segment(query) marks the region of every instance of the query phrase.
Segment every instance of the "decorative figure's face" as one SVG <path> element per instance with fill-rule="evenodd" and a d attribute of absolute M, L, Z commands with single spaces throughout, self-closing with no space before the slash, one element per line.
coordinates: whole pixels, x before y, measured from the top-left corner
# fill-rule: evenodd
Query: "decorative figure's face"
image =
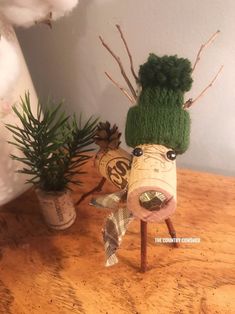
<path fill-rule="evenodd" d="M 174 212 L 176 208 L 176 162 L 175 164 L 176 154 L 173 150 L 161 145 L 153 144 L 146 144 L 142 145 L 138 145 L 133 151 L 133 157 L 129 180 L 127 202 L 127 208 L 135 214 L 133 215 L 145 221 L 160 222 L 171 216 Z"/>

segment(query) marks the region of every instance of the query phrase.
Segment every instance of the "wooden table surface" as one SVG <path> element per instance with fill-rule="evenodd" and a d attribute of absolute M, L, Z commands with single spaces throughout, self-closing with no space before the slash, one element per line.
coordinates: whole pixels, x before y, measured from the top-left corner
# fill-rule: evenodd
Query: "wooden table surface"
<path fill-rule="evenodd" d="M 185 170 L 178 170 L 178 207 L 173 221 L 179 237 L 200 237 L 201 243 L 181 243 L 180 248 L 174 248 L 169 244 L 156 244 L 154 240 L 158 237 L 169 237 L 164 224 L 151 224 L 148 228 L 148 272 L 144 274 L 139 272 L 140 250 L 139 221 L 135 221 L 131 224 L 118 253 L 120 263 L 110 268 L 104 268 L 104 252 L 101 231 L 109 210 L 96 208 L 88 206 L 89 198 L 82 202 L 77 209 L 77 219 L 75 224 L 66 231 L 57 231 L 49 230 L 44 223 L 40 213 L 40 208 L 33 190 L 30 190 L 14 201 L 0 208 L 0 314 L 20 314 L 33 313 L 54 314 L 79 313 L 96 314 L 100 313 L 113 314 L 129 313 L 133 314 L 204 313 L 235 313 L 235 178 Z M 101 179 L 90 163 L 87 168 L 90 172 L 84 176 L 84 186 L 73 193 L 74 202 L 78 200 L 81 194 L 95 186 Z M 115 191 L 110 184 L 106 183 L 102 193 Z"/>

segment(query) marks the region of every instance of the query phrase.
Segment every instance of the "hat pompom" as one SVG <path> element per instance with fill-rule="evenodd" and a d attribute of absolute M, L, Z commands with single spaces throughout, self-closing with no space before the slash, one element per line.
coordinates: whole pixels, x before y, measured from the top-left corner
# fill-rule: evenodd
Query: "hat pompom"
<path fill-rule="evenodd" d="M 190 61 L 188 59 L 180 58 L 176 56 L 167 56 L 159 57 L 154 54 L 150 54 L 147 62 L 140 66 L 139 75 L 140 82 L 143 88 L 152 87 L 156 87 L 165 88 L 173 90 L 177 90 L 183 92 L 190 90 L 193 81 L 191 77 L 192 70 Z"/>

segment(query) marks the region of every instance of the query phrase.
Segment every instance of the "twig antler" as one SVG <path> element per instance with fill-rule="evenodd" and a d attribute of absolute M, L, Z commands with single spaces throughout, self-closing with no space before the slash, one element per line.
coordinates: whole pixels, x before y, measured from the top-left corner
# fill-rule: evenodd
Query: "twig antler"
<path fill-rule="evenodd" d="M 192 70 L 192 74 L 193 73 L 197 65 L 200 60 L 201 55 L 204 49 L 205 49 L 214 42 L 214 41 L 219 34 L 220 32 L 218 29 L 204 44 L 202 44 L 197 54 L 196 59 L 193 66 Z"/>
<path fill-rule="evenodd" d="M 119 66 L 121 73 L 127 84 L 131 92 L 134 99 L 135 100 L 137 99 L 137 95 L 134 88 L 131 83 L 124 69 L 120 59 L 111 49 L 104 41 L 102 37 L 100 35 L 99 38 L 102 44 L 112 56 L 115 59 Z M 119 84 L 117 84 L 113 79 L 111 79 L 113 83 L 115 82 L 115 85 L 119 87 L 120 88 Z"/>
<path fill-rule="evenodd" d="M 206 92 L 213 84 L 218 77 L 221 72 L 223 68 L 223 65 L 222 65 L 212 80 L 202 91 L 195 99 L 189 98 L 183 105 L 183 109 L 187 109 L 191 107 L 197 100 L 203 96 Z M 203 44 L 202 44 L 198 52 L 192 70 L 192 74 L 200 60 L 203 50 L 205 49 L 214 42 L 214 41 L 219 34 L 221 32 L 218 30 Z"/>
<path fill-rule="evenodd" d="M 120 25 L 116 24 L 116 28 L 117 28 L 120 34 L 122 40 L 125 46 L 130 62 L 131 70 L 132 74 L 135 79 L 136 82 L 138 83 L 139 80 L 137 75 L 136 74 L 134 69 L 132 56 L 128 47 L 127 43 L 125 39 L 122 31 Z"/>
<path fill-rule="evenodd" d="M 125 95 L 134 105 L 135 101 L 130 95 L 126 89 L 118 84 L 106 71 L 105 74 L 114 85 L 119 88 L 124 95 Z"/>
<path fill-rule="evenodd" d="M 212 80 L 203 90 L 195 99 L 189 98 L 191 99 L 187 100 L 183 106 L 183 109 L 187 109 L 191 107 L 197 100 L 198 102 L 198 99 L 202 97 L 205 93 L 213 84 L 218 77 L 222 70 L 224 66 L 222 65 Z"/>

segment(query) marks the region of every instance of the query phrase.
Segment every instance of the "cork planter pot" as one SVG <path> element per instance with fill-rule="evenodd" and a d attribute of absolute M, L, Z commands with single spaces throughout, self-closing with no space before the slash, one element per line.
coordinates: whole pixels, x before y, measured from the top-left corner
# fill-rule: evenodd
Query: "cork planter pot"
<path fill-rule="evenodd" d="M 11 155 L 11 158 L 20 162 L 24 165 L 18 172 L 30 175 L 30 177 L 26 182 L 34 185 L 42 208 L 43 215 L 48 226 L 54 229 L 61 230 L 65 229 L 71 226 L 75 220 L 76 216 L 75 209 L 69 191 L 68 185 L 80 185 L 79 174 L 83 173 L 80 168 L 92 157 L 87 154 L 91 149 L 87 148 L 93 141 L 92 137 L 96 127 L 96 120 L 90 118 L 82 127 L 81 120 L 78 125 L 75 117 L 66 116 L 64 112 L 60 112 L 60 104 L 54 107 L 49 105 L 44 108 L 44 115 L 42 115 L 42 106 L 39 102 L 37 108 L 37 113 L 33 114 L 30 103 L 30 96 L 27 92 L 24 98 L 21 98 L 20 111 L 14 106 L 13 110 L 22 123 L 22 128 L 11 124 L 6 125 L 7 129 L 13 133 L 15 142 L 11 142 L 12 145 L 16 146 L 19 152 L 23 152 L 24 156 L 16 155 Z"/>
<path fill-rule="evenodd" d="M 36 189 L 36 194 L 39 201 L 42 213 L 45 221 L 48 226 L 52 229 L 59 230 L 63 230 L 69 228 L 75 221 L 76 217 L 76 213 L 74 205 L 71 196 L 70 192 L 67 190 L 56 192 L 50 192 L 44 191 L 40 189 Z"/>

